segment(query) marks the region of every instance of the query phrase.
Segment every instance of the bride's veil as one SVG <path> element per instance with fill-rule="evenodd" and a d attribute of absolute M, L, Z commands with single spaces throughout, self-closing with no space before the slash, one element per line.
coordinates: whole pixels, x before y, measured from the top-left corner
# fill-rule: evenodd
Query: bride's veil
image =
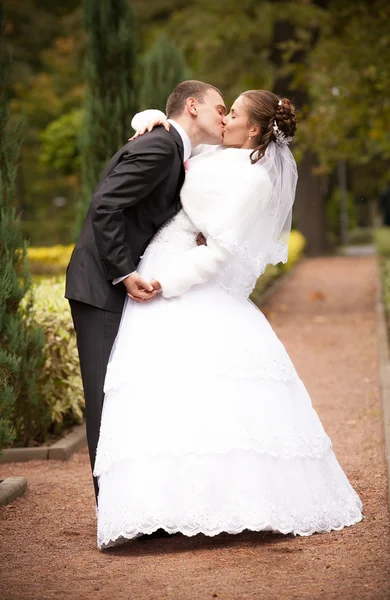
<path fill-rule="evenodd" d="M 271 183 L 271 189 L 266 198 L 262 198 L 262 190 L 259 190 L 259 203 L 253 205 L 252 209 L 239 216 L 239 223 L 236 222 L 235 231 L 246 232 L 230 246 L 235 259 L 218 275 L 219 282 L 231 293 L 242 296 L 243 293 L 249 295 L 255 286 L 257 278 L 262 274 L 268 264 L 286 263 L 288 256 L 288 244 L 291 230 L 292 218 L 292 209 L 295 195 L 298 176 L 296 162 L 287 144 L 280 145 L 274 142 L 270 142 L 264 156 L 252 167 L 265 170 Z M 224 236 L 219 236 L 219 240 L 227 249 L 230 244 L 226 241 L 231 237 L 226 231 Z"/>

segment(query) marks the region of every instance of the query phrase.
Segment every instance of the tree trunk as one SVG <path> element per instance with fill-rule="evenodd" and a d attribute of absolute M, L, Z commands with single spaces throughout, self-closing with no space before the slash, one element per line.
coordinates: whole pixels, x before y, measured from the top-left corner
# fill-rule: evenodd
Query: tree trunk
<path fill-rule="evenodd" d="M 314 256 L 322 254 L 330 249 L 330 245 L 326 237 L 325 195 L 320 177 L 313 175 L 313 169 L 316 165 L 316 160 L 314 155 L 310 152 L 306 152 L 298 167 L 299 174 L 296 197 L 293 215 L 297 228 L 301 231 L 307 242 L 305 253 L 310 256 Z"/>
<path fill-rule="evenodd" d="M 326 198 L 325 189 L 319 176 L 314 175 L 313 171 L 317 164 L 316 156 L 311 152 L 306 152 L 297 168 L 299 176 L 293 215 L 296 226 L 304 236 L 307 242 L 306 253 L 311 256 L 319 255 L 329 250 L 330 246 L 326 233 L 326 217 L 325 208 Z M 280 44 L 294 37 L 295 33 L 294 28 L 289 21 L 281 20 L 275 22 L 271 54 L 270 59 L 279 69 L 283 64 L 283 57 L 280 48 Z M 290 77 L 278 77 L 274 84 L 274 92 L 280 96 L 291 95 L 293 102 L 298 110 L 309 102 L 307 90 L 299 88 L 289 94 L 290 84 Z M 305 60 L 305 54 L 300 51 L 293 56 L 292 62 L 302 64 Z M 316 3 L 324 7 L 328 3 L 320 1 Z M 316 37 L 314 33 L 313 40 L 314 46 Z M 278 0 L 272 0 L 277 5 Z"/>

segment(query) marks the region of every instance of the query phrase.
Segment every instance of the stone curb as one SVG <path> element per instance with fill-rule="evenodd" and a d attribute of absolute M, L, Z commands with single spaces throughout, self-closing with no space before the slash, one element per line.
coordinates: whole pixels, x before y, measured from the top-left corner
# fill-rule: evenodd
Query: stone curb
<path fill-rule="evenodd" d="M 0 483 L 0 506 L 4 506 L 10 503 L 17 498 L 23 495 L 27 488 L 27 480 L 23 477 L 11 477 L 6 479 Z"/>
<path fill-rule="evenodd" d="M 55 443 L 51 446 L 46 446 L 34 448 L 14 448 L 6 450 L 0 455 L 0 463 L 26 462 L 33 460 L 66 460 L 74 453 L 87 444 L 85 424 L 74 427 L 73 431 Z"/>
<path fill-rule="evenodd" d="M 388 479 L 388 505 L 390 510 L 390 359 L 389 342 L 388 325 L 385 308 L 382 299 L 382 285 L 380 273 L 378 275 L 379 280 L 377 297 L 376 302 L 376 324 L 378 344 L 379 362 L 379 370 L 381 389 L 383 412 L 383 417 L 385 444 L 385 448 Z"/>

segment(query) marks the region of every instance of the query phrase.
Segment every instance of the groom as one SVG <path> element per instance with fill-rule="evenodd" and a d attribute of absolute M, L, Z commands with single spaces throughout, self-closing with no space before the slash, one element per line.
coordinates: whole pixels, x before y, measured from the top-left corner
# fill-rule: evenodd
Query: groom
<path fill-rule="evenodd" d="M 69 300 L 76 334 L 85 399 L 87 437 L 92 471 L 94 467 L 104 397 L 103 386 L 110 353 L 119 328 L 122 310 L 127 293 L 135 302 L 148 302 L 159 292 L 138 274 L 136 269 L 142 255 L 157 230 L 180 210 L 180 192 L 185 176 L 184 163 L 190 156 L 192 147 L 202 144 L 219 144 L 222 140 L 224 119 L 226 108 L 219 90 L 213 86 L 199 81 L 185 81 L 178 85 L 168 98 L 166 112 L 172 126 L 168 133 L 162 126 L 128 143 L 115 154 L 108 164 L 94 192 L 79 239 L 74 249 L 67 271 L 65 297 Z M 95 494 L 97 498 L 98 484 L 94 477 Z"/>

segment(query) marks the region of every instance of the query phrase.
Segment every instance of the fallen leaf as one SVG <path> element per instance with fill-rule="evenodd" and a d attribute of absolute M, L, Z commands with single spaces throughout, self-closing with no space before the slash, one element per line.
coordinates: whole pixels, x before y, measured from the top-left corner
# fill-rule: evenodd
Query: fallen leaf
<path fill-rule="evenodd" d="M 325 299 L 325 293 L 320 290 L 317 290 L 310 292 L 308 295 L 309 300 L 313 302 L 326 300 Z"/>

